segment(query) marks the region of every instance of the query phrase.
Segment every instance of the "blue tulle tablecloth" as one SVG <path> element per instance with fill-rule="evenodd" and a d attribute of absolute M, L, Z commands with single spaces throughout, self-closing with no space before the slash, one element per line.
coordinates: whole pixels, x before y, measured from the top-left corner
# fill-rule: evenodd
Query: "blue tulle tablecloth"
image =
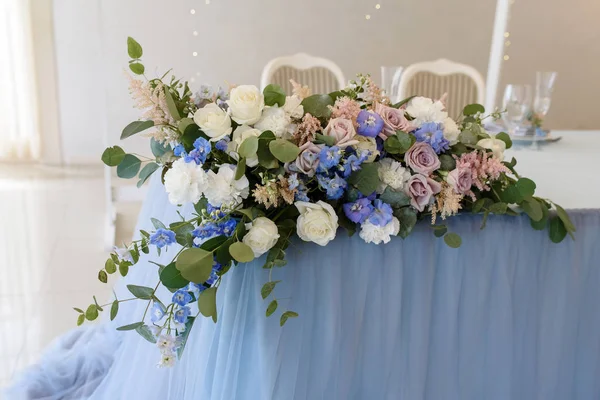
<path fill-rule="evenodd" d="M 273 271 L 273 279 L 282 280 L 275 290 L 281 310 L 292 309 L 301 315 L 280 328 L 278 316 L 265 318 L 266 303 L 261 299 L 260 288 L 269 277 L 260 260 L 231 269 L 218 293 L 219 323 L 204 319 L 193 326 L 183 359 L 172 369 L 157 369 L 158 351 L 134 332 L 115 332 L 114 327 L 138 321 L 146 304 L 123 303 L 117 320 L 75 330 L 59 339 L 37 365 L 24 372 L 8 393 L 9 399 L 107 399 L 314 400 L 381 399 L 592 400 L 600 397 L 600 210 L 581 210 L 570 212 L 577 229 L 576 242 L 569 239 L 560 244 L 551 244 L 546 232 L 533 231 L 527 218 L 491 217 L 485 230 L 480 231 L 481 216 L 461 216 L 450 221 L 449 228 L 463 237 L 461 249 L 451 249 L 434 236 L 425 222 L 407 240 L 395 239 L 388 245 L 368 245 L 356 236 L 349 239 L 341 229 L 336 240 L 326 247 L 295 241 L 288 251 L 289 265 Z M 175 207 L 169 206 L 163 188 L 154 182 L 140 217 L 139 228 L 150 229 L 150 216 L 168 223 L 177 219 Z M 117 286 L 118 295 L 126 295 L 125 283 L 155 285 L 157 278 L 156 267 L 145 258 Z M 176 254 L 170 250 L 165 257 L 149 256 L 158 263 Z"/>

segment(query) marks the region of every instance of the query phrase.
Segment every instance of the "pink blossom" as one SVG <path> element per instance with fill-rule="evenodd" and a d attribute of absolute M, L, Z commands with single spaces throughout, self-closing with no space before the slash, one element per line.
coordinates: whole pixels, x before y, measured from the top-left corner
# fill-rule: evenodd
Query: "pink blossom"
<path fill-rule="evenodd" d="M 474 152 L 461 154 L 460 158 L 456 157 L 456 168 L 458 169 L 470 171 L 473 184 L 481 191 L 490 191 L 489 183 L 498 179 L 502 173 L 508 173 L 509 169 L 498 159 L 493 157 L 491 153 L 475 151 Z"/>
<path fill-rule="evenodd" d="M 337 99 L 333 107 L 330 106 L 332 112 L 331 114 L 331 118 L 342 118 L 350 120 L 356 128 L 358 126 L 357 121 L 357 117 L 361 110 L 360 105 L 356 101 L 345 96 Z"/>

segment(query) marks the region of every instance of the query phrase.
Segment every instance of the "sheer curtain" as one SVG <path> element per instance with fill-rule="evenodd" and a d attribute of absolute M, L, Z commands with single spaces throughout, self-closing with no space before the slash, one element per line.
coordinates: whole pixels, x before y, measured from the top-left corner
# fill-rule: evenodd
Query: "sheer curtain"
<path fill-rule="evenodd" d="M 1 0 L 0 5 L 0 159 L 9 160 L 34 160 L 39 157 L 40 149 L 33 46 L 30 8 L 32 0 Z"/>

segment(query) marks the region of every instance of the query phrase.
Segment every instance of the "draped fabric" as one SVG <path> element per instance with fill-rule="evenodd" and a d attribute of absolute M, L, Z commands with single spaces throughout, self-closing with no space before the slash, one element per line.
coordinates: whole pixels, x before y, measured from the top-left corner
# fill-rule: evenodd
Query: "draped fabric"
<path fill-rule="evenodd" d="M 279 299 L 279 308 L 273 317 L 265 318 L 266 305 L 259 293 L 269 274 L 259 261 L 231 268 L 218 291 L 218 324 L 204 318 L 195 322 L 183 358 L 171 369 L 157 369 L 158 351 L 134 332 L 115 332 L 114 327 L 140 320 L 145 303 L 124 302 L 116 320 L 77 330 L 58 339 L 40 362 L 22 374 L 8 393 L 7 399 L 181 399 L 246 400 L 355 399 L 590 400 L 600 398 L 600 264 L 600 210 L 572 211 L 572 218 L 577 227 L 576 239 L 553 245 L 545 233 L 532 230 L 526 217 L 490 217 L 485 230 L 480 230 L 481 217 L 466 215 L 448 221 L 449 228 L 463 236 L 461 249 L 449 249 L 423 222 L 407 240 L 395 239 L 388 245 L 367 245 L 357 236 L 349 238 L 340 230 L 338 238 L 326 247 L 295 241 L 288 251 L 289 265 L 274 270 L 272 279 L 282 281 L 273 292 Z M 175 207 L 169 206 L 163 189 L 156 179 L 140 216 L 139 228 L 150 229 L 150 216 L 168 222 L 177 218 Z M 157 278 L 156 267 L 144 257 L 117 286 L 117 295 L 126 296 L 125 283 L 153 286 Z M 290 308 L 301 315 L 280 328 L 279 313 Z M 167 257 L 149 256 L 154 261 L 163 262 L 176 253 L 170 248 Z M 182 209 L 189 216 L 191 208 Z"/>

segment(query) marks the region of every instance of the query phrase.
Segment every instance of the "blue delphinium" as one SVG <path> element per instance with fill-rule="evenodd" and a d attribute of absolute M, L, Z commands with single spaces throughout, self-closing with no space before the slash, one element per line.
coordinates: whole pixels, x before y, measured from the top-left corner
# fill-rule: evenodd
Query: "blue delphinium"
<path fill-rule="evenodd" d="M 164 316 L 166 312 L 166 310 L 164 306 L 159 302 L 155 301 L 150 312 L 151 321 L 155 323 L 161 320 Z"/>
<path fill-rule="evenodd" d="M 358 114 L 357 121 L 358 125 L 357 132 L 359 135 L 372 138 L 377 137 L 382 130 L 384 126 L 384 121 L 378 114 L 371 110 L 363 110 Z"/>
<path fill-rule="evenodd" d="M 207 222 L 200 225 L 192 231 L 192 237 L 202 239 L 207 239 L 218 234 L 219 230 L 217 224 L 211 222 Z"/>
<path fill-rule="evenodd" d="M 340 167 L 343 177 L 347 179 L 352 173 L 361 169 L 361 165 L 369 158 L 370 152 L 368 151 L 363 151 L 360 155 L 352 154 L 345 159 L 343 165 Z"/>
<path fill-rule="evenodd" d="M 199 165 L 204 163 L 211 151 L 211 143 L 204 138 L 200 137 L 200 138 L 196 139 L 194 143 L 194 149 L 190 153 L 185 156 L 185 162 L 194 162 Z"/>
<path fill-rule="evenodd" d="M 293 190 L 299 187 L 300 183 L 298 178 L 298 174 L 296 173 L 292 174 L 288 177 L 288 188 L 291 190 Z"/>
<path fill-rule="evenodd" d="M 373 212 L 369 215 L 368 220 L 371 223 L 378 226 L 384 226 L 391 222 L 393 218 L 393 212 L 392 208 L 389 204 L 385 203 L 381 200 L 378 199 L 374 201 L 374 208 Z"/>
<path fill-rule="evenodd" d="M 186 306 L 184 306 L 179 308 L 175 311 L 173 315 L 173 319 L 178 323 L 185 324 L 191 312 L 190 308 Z"/>
<path fill-rule="evenodd" d="M 362 223 L 370 216 L 374 209 L 374 208 L 371 202 L 368 198 L 361 198 L 352 203 L 347 203 L 342 206 L 344 212 L 348 219 L 356 223 Z"/>
<path fill-rule="evenodd" d="M 174 293 L 172 298 L 172 302 L 180 306 L 184 306 L 192 301 L 193 299 L 189 292 L 181 289 Z"/>
<path fill-rule="evenodd" d="M 217 280 L 218 278 L 218 276 L 215 270 L 213 269 L 210 276 L 205 283 L 212 286 Z"/>
<path fill-rule="evenodd" d="M 185 157 L 186 153 L 184 146 L 181 144 L 176 145 L 173 150 L 175 156 L 178 157 Z"/>
<path fill-rule="evenodd" d="M 222 211 L 220 207 L 216 207 L 208 203 L 206 209 L 206 210 L 209 215 L 213 220 L 217 220 L 223 218 L 226 214 Z"/>
<path fill-rule="evenodd" d="M 448 140 L 444 138 L 443 131 L 443 124 L 439 124 L 431 122 L 424 124 L 414 132 L 417 142 L 424 142 L 430 144 L 436 153 L 439 154 L 449 149 L 449 144 Z"/>
<path fill-rule="evenodd" d="M 196 298 L 198 298 L 199 294 L 208 288 L 202 284 L 199 284 L 191 282 L 188 286 L 187 289 L 188 291 L 193 293 Z"/>
<path fill-rule="evenodd" d="M 327 194 L 327 198 L 332 200 L 336 200 L 342 197 L 347 186 L 347 182 L 337 174 L 333 174 L 335 175 L 331 178 L 327 176 L 321 175 L 317 176 L 320 187 L 326 190 Z"/>
<path fill-rule="evenodd" d="M 327 172 L 332 168 L 338 165 L 343 154 L 340 148 L 336 146 L 329 147 L 325 146 L 322 149 L 319 155 L 319 164 L 316 172 Z"/>
<path fill-rule="evenodd" d="M 225 137 L 225 138 L 220 140 L 215 144 L 215 148 L 220 151 L 225 152 L 227 151 L 229 140 L 230 142 L 229 137 Z"/>
<path fill-rule="evenodd" d="M 160 228 L 150 236 L 150 244 L 157 246 L 158 248 L 162 248 L 176 242 L 176 236 L 174 232 L 170 230 Z"/>
<path fill-rule="evenodd" d="M 231 218 L 226 221 L 219 224 L 219 233 L 223 235 L 225 235 L 229 237 L 233 234 L 237 226 L 237 221 Z"/>

